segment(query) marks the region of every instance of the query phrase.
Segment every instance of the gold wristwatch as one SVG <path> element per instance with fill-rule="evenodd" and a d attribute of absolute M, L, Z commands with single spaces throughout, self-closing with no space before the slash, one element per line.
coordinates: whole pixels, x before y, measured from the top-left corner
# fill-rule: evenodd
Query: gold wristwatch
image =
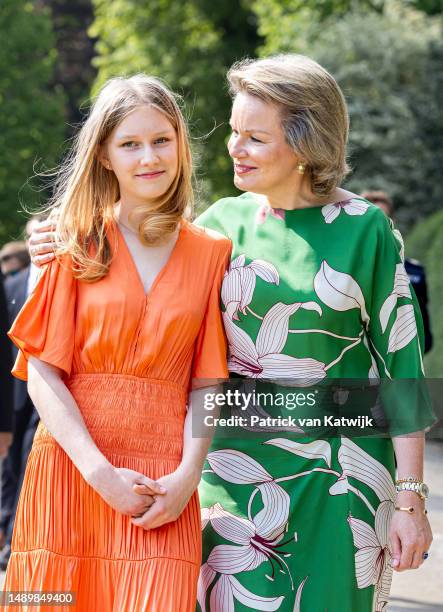
<path fill-rule="evenodd" d="M 395 487 L 397 492 L 406 491 L 411 491 L 416 493 L 423 500 L 427 499 L 429 495 L 429 487 L 422 481 L 413 477 L 408 477 L 410 478 L 395 480 Z"/>

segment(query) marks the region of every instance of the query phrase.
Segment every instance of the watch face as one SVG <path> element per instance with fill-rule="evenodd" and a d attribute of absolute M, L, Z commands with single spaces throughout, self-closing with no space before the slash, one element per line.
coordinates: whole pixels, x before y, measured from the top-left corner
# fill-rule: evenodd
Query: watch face
<path fill-rule="evenodd" d="M 429 494 L 429 490 L 428 486 L 424 483 L 423 482 L 420 486 L 420 491 L 422 495 L 426 498 L 427 498 Z"/>

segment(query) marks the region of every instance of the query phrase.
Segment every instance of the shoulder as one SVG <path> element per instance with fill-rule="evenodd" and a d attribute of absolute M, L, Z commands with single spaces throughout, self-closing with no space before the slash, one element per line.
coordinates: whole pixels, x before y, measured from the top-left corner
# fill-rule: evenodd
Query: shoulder
<path fill-rule="evenodd" d="M 258 206 L 252 194 L 248 193 L 244 193 L 238 196 L 226 197 L 217 201 L 207 208 L 194 222 L 197 226 L 212 227 L 220 231 L 226 235 L 229 233 L 228 229 L 233 222 L 237 222 L 244 214 L 253 209 L 255 211 Z"/>
<path fill-rule="evenodd" d="M 379 207 L 367 200 L 359 197 L 360 198 L 352 200 L 351 204 L 355 202 L 364 204 L 365 208 L 365 213 L 359 218 L 367 227 L 369 231 L 371 227 L 374 231 L 381 232 L 387 232 L 391 233 L 394 228 L 394 225 L 392 221 Z"/>
<path fill-rule="evenodd" d="M 194 248 L 199 247 L 209 252 L 210 251 L 222 255 L 228 251 L 230 252 L 232 245 L 231 240 L 222 233 L 210 227 L 202 226 L 197 226 L 188 222 L 185 222 L 184 229 L 189 240 Z"/>
<path fill-rule="evenodd" d="M 31 295 L 35 295 L 50 293 L 54 291 L 64 292 L 71 292 L 76 289 L 77 281 L 76 282 L 74 267 L 71 255 L 67 254 L 58 254 L 55 258 L 41 268 L 31 292 Z"/>

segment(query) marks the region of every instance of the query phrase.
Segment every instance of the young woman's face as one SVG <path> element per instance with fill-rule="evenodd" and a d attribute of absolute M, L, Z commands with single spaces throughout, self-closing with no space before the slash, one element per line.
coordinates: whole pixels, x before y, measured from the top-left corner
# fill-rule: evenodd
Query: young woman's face
<path fill-rule="evenodd" d="M 277 106 L 265 102 L 254 96 L 244 93 L 239 93 L 234 99 L 230 121 L 232 132 L 228 142 L 228 151 L 234 162 L 234 183 L 239 189 L 269 196 L 277 196 L 288 189 L 292 189 L 300 180 L 300 175 L 297 171 L 297 165 L 300 160 L 286 141 L 281 125 L 281 118 Z"/>
<path fill-rule="evenodd" d="M 134 204 L 144 204 L 163 195 L 168 189 L 175 178 L 178 171 L 178 143 L 176 131 L 165 115 L 155 108 L 148 106 L 143 106 L 136 109 L 120 122 L 111 134 L 102 150 L 101 159 L 103 164 L 114 172 L 118 180 L 122 199 Z"/>

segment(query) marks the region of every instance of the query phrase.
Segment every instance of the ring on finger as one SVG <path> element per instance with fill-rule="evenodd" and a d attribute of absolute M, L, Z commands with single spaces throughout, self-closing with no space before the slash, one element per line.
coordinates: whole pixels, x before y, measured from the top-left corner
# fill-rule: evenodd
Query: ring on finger
<path fill-rule="evenodd" d="M 426 560 L 429 556 L 429 551 L 428 553 L 427 551 L 423 553 L 422 556 L 423 560 Z"/>

